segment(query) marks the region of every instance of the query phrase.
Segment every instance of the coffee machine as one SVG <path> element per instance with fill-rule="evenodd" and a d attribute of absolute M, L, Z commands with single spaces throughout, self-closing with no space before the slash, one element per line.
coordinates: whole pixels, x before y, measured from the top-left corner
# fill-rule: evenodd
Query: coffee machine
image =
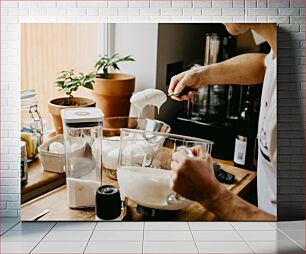
<path fill-rule="evenodd" d="M 202 86 L 199 90 L 194 98 L 185 103 L 183 112 L 176 118 L 172 131 L 179 134 L 186 135 L 192 135 L 201 138 L 208 139 L 214 141 L 214 146 L 212 152 L 213 157 L 229 160 L 233 160 L 235 140 L 239 127 L 239 122 L 240 114 L 243 109 L 246 98 L 246 93 L 250 94 L 248 100 L 251 99 L 252 109 L 257 116 L 255 122 L 251 124 L 258 126 L 258 119 L 262 84 L 249 86 L 247 85 L 216 85 Z M 232 36 L 226 36 L 222 37 L 216 33 L 206 34 L 205 41 L 205 48 L 204 65 L 213 64 L 235 56 L 236 52 L 236 39 Z M 193 63 L 188 66 L 190 68 L 196 68 L 202 65 L 198 63 Z"/>

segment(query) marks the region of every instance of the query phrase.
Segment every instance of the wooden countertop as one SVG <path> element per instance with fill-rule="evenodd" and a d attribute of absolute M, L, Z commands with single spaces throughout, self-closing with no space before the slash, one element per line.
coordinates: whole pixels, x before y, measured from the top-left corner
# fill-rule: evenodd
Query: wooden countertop
<path fill-rule="evenodd" d="M 22 203 L 26 202 L 45 193 L 58 187 L 65 184 L 66 178 L 65 173 L 56 173 L 44 171 L 42 164 L 38 157 L 36 160 L 29 163 L 28 166 L 28 180 L 26 184 L 21 186 L 21 195 Z"/>
<path fill-rule="evenodd" d="M 39 221 L 50 221 L 54 220 L 61 221 L 67 221 L 74 220 L 72 221 L 87 220 L 91 221 L 95 220 L 95 212 L 94 208 L 75 210 L 69 208 L 67 204 L 67 199 L 66 186 L 62 186 L 33 200 L 22 205 L 21 210 L 21 219 L 25 221 L 29 220 L 46 209 L 48 209 L 49 213 L 42 217 Z M 235 175 L 236 177 L 235 183 L 230 185 L 226 185 L 227 189 L 236 194 L 243 197 L 249 192 L 250 192 L 255 182 L 256 176 L 256 172 L 238 168 L 233 166 L 233 163 L 229 161 L 215 160 L 221 165 L 223 169 Z M 171 218 L 167 218 L 167 220 L 182 221 L 209 221 L 217 219 L 215 215 L 204 209 L 201 205 L 194 201 L 191 205 L 184 209 L 177 211 Z M 129 200 L 128 203 L 128 215 L 123 219 L 131 221 L 139 221 L 146 220 L 148 219 L 137 213 L 135 203 Z M 114 181 L 105 176 L 104 171 L 103 173 L 102 180 L 103 184 L 111 184 L 118 187 L 117 181 Z"/>

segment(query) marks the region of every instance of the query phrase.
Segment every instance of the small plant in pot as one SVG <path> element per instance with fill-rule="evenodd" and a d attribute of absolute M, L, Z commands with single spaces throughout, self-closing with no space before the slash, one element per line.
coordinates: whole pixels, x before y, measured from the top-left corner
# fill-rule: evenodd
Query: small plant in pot
<path fill-rule="evenodd" d="M 119 70 L 118 64 L 122 62 L 135 61 L 131 56 L 120 57 L 118 54 L 114 54 L 114 55 L 110 57 L 106 56 L 100 57 L 95 65 L 96 71 L 96 77 L 95 82 L 93 85 L 93 93 L 96 99 L 97 106 L 103 111 L 105 117 L 122 116 L 128 116 L 130 107 L 130 98 L 135 88 L 135 77 L 129 74 L 110 72 L 111 69 L 115 70 Z"/>
<path fill-rule="evenodd" d="M 95 101 L 89 98 L 79 97 L 74 97 L 73 93 L 77 91 L 80 87 L 84 87 L 89 89 L 93 89 L 93 85 L 95 81 L 96 74 L 93 72 L 85 74 L 80 72 L 79 74 L 73 70 L 64 71 L 60 72 L 55 83 L 57 87 L 58 87 L 60 91 L 64 91 L 67 97 L 62 97 L 51 99 L 48 103 L 48 108 L 50 113 L 51 113 L 57 135 L 63 133 L 63 128 L 61 116 L 61 110 L 65 108 L 72 107 L 95 107 Z"/>

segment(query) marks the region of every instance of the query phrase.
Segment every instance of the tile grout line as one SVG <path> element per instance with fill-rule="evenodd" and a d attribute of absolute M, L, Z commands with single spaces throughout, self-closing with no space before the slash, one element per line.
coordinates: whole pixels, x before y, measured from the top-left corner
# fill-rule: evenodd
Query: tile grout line
<path fill-rule="evenodd" d="M 83 251 L 83 254 L 84 254 L 86 250 L 92 236 L 98 224 L 98 223 L 97 221 L 93 229 L 89 238 Z M 101 223 L 103 223 L 102 221 Z"/>
<path fill-rule="evenodd" d="M 277 228 L 276 229 L 282 233 L 290 240 L 300 247 L 304 250 L 306 249 L 302 246 L 292 238 L 283 231 L 281 229 Z"/>
<path fill-rule="evenodd" d="M 197 243 L 194 238 L 193 233 L 190 226 L 189 222 L 187 222 L 187 224 L 191 233 L 193 241 L 196 247 L 197 253 L 200 253 L 198 248 Z"/>
<path fill-rule="evenodd" d="M 244 237 L 240 234 L 239 230 L 236 229 L 232 223 L 230 223 L 231 225 L 234 229 L 239 235 L 242 239 L 244 243 L 245 242 L 246 243 L 249 248 L 250 248 L 253 253 L 257 253 L 256 252 L 248 242 L 245 238 L 244 240 Z"/>
<path fill-rule="evenodd" d="M 275 225 L 273 222 L 268 222 L 269 226 L 270 225 L 275 229 L 277 229 L 277 220 Z"/>
<path fill-rule="evenodd" d="M 229 222 L 231 226 L 234 230 L 235 232 L 236 230 L 236 229 L 232 223 L 230 222 Z"/>
<path fill-rule="evenodd" d="M 144 241 L 145 227 L 145 222 L 143 222 L 143 228 L 142 233 L 143 231 L 142 244 L 142 248 L 141 253 L 143 254 L 144 252 Z"/>
<path fill-rule="evenodd" d="M 2 233 L 1 234 L 0 236 L 2 236 L 6 233 L 8 232 L 13 228 L 20 223 L 22 222 L 20 221 L 18 222 L 12 226 L 10 227 Z"/>
<path fill-rule="evenodd" d="M 49 230 L 38 242 L 29 252 L 30 253 L 32 253 L 34 250 L 44 238 L 48 235 L 58 222 L 56 222 Z"/>

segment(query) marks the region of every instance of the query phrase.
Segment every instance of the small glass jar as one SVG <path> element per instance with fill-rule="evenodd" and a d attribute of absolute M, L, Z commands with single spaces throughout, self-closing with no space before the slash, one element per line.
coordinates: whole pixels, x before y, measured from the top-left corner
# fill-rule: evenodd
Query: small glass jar
<path fill-rule="evenodd" d="M 27 159 L 33 159 L 37 156 L 38 152 L 38 147 L 42 144 L 43 140 L 43 133 L 44 129 L 43 124 L 43 120 L 40 113 L 38 109 L 38 104 L 36 96 L 36 89 L 28 89 L 30 90 L 25 90 L 21 92 L 21 140 L 26 143 L 27 155 Z"/>
<path fill-rule="evenodd" d="M 27 154 L 26 143 L 22 141 L 21 141 L 20 145 L 21 151 L 20 170 L 20 172 L 21 184 L 24 185 L 27 183 L 28 177 L 28 171 L 27 158 Z"/>
<path fill-rule="evenodd" d="M 61 114 L 64 127 L 65 152 L 66 164 L 65 168 L 68 199 L 69 208 L 77 208 L 94 207 L 97 188 L 101 186 L 102 180 L 101 171 L 102 173 L 102 132 L 103 114 L 101 110 L 97 108 L 69 108 L 61 111 Z"/>

